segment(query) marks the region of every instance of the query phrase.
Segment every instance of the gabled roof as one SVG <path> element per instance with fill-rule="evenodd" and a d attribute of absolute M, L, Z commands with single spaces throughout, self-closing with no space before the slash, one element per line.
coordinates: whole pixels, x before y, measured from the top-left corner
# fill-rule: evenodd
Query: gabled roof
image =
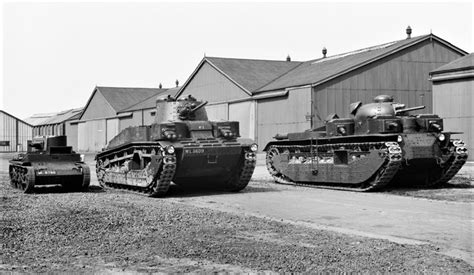
<path fill-rule="evenodd" d="M 177 95 L 179 96 L 205 62 L 209 64 L 238 86 L 248 94 L 251 95 L 255 91 L 270 81 L 282 75 L 292 69 L 301 64 L 303 62 L 289 61 L 265 60 L 247 59 L 212 57 L 204 57 L 198 66 L 181 88 Z"/>
<path fill-rule="evenodd" d="M 167 89 L 145 88 L 134 88 L 112 87 L 97 87 L 97 88 L 109 103 L 113 109 L 117 112 L 129 107 L 161 92 Z"/>
<path fill-rule="evenodd" d="M 101 93 L 105 99 L 112 108 L 117 113 L 129 107 L 156 95 L 161 92 L 165 91 L 168 89 L 148 88 L 116 87 L 110 87 L 96 86 L 85 107 L 84 108 L 86 111 L 92 99 L 97 92 Z M 82 119 L 82 113 L 81 115 L 78 119 Z"/>
<path fill-rule="evenodd" d="M 136 104 L 122 110 L 118 113 L 127 112 L 138 110 L 155 108 L 156 106 L 156 102 L 157 98 L 166 97 L 169 95 L 173 97 L 175 97 L 180 88 L 181 87 L 174 87 L 176 88 L 167 89 L 163 89 L 164 91 L 159 92 L 159 93 L 148 98 Z"/>
<path fill-rule="evenodd" d="M 39 124 L 36 124 L 36 126 L 42 125 L 46 125 L 62 123 L 69 120 L 73 120 L 79 118 L 79 117 L 84 109 L 85 108 L 77 108 L 75 109 L 71 109 L 63 111 L 60 112 L 46 120 Z"/>
<path fill-rule="evenodd" d="M 268 91 L 281 89 L 298 86 L 311 85 L 316 86 L 361 67 L 369 64 L 407 48 L 430 39 L 435 40 L 464 55 L 468 53 L 454 46 L 448 42 L 432 34 L 407 39 L 401 40 L 388 43 L 351 52 L 330 57 L 312 60 L 305 62 L 293 70 L 274 80 L 259 89 L 258 92 Z"/>
<path fill-rule="evenodd" d="M 58 114 L 56 113 L 43 113 L 39 114 L 35 114 L 29 117 L 24 119 L 24 121 L 34 126 L 43 124 L 46 121 L 50 119 L 54 116 Z"/>
<path fill-rule="evenodd" d="M 472 69 L 474 69 L 474 53 L 472 53 L 468 55 L 455 60 L 436 69 L 429 74 L 435 74 L 451 72 L 467 70 Z"/>
<path fill-rule="evenodd" d="M 28 125 L 29 126 L 34 126 L 24 120 L 17 118 L 19 117 L 14 116 L 7 112 L 3 110 L 0 110 L 0 112 L 5 114 L 6 115 L 11 117 L 23 123 Z"/>

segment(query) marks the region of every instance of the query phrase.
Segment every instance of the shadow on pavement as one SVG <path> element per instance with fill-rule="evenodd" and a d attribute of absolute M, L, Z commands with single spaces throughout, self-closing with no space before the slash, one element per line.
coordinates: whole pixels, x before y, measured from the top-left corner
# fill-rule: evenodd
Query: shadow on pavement
<path fill-rule="evenodd" d="M 182 186 L 175 185 L 171 185 L 169 190 L 165 197 L 175 197 L 173 198 L 182 197 L 193 197 L 204 196 L 223 195 L 232 194 L 236 195 L 250 193 L 273 192 L 280 192 L 281 190 L 276 189 L 269 186 L 267 187 L 253 186 L 249 185 L 244 189 L 238 192 L 233 192 L 227 190 L 221 186 L 217 186 L 207 185 L 204 186 L 197 184 L 193 186 L 192 185 Z"/>
<path fill-rule="evenodd" d="M 33 193 L 34 194 L 45 194 L 66 193 L 100 193 L 105 192 L 101 187 L 97 186 L 90 186 L 88 190 L 75 190 L 63 187 L 64 186 L 58 185 L 46 185 L 42 186 L 35 186 Z"/>

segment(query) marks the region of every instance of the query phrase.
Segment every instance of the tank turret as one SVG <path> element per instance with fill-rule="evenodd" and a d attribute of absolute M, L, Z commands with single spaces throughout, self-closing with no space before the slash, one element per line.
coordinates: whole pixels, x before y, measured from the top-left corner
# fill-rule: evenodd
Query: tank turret
<path fill-rule="evenodd" d="M 190 95 L 179 99 L 170 96 L 157 99 L 154 123 L 149 125 L 126 128 L 111 140 L 106 148 L 96 156 L 98 178 L 100 183 L 107 186 L 145 192 L 153 196 L 163 196 L 167 191 L 171 182 L 180 185 L 206 183 L 220 183 L 231 190 L 238 191 L 246 187 L 254 170 L 256 161 L 255 154 L 258 146 L 250 139 L 240 138 L 239 127 L 239 121 L 209 121 L 205 108 L 207 101 L 199 101 Z"/>
<path fill-rule="evenodd" d="M 208 120 L 206 111 L 204 107 L 207 103 L 207 101 L 202 102 L 197 100 L 190 95 L 189 96 L 178 99 L 173 98 L 169 96 L 165 98 L 161 98 L 157 99 L 156 104 L 156 110 L 155 123 L 161 123 L 167 121 L 174 121 L 197 120 L 201 120 L 203 121 Z"/>
<path fill-rule="evenodd" d="M 424 106 L 408 107 L 404 104 L 395 102 L 392 96 L 379 95 L 370 103 L 355 102 L 349 105 L 351 118 L 340 118 L 335 114 L 328 116 L 324 127 L 302 132 L 275 135 L 276 140 L 267 144 L 264 150 L 267 154 L 267 169 L 278 183 L 305 183 L 326 188 L 360 191 L 377 190 L 392 182 L 407 183 L 428 186 L 439 185 L 448 181 L 457 173 L 467 159 L 467 150 L 462 140 L 450 139 L 454 132 L 443 132 L 443 119 L 434 114 L 422 114 L 410 115 L 411 111 L 424 109 Z"/>

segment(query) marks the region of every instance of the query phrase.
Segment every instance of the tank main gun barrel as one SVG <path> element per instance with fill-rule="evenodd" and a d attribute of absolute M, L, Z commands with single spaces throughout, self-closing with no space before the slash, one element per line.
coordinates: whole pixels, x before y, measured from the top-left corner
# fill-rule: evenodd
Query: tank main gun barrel
<path fill-rule="evenodd" d="M 417 107 L 413 107 L 401 109 L 395 111 L 396 115 L 407 112 L 418 110 L 424 109 L 426 107 L 424 106 L 415 106 Z"/>
<path fill-rule="evenodd" d="M 189 111 L 191 112 L 189 113 L 193 113 L 204 106 L 209 102 L 207 101 L 205 101 L 203 102 Z"/>

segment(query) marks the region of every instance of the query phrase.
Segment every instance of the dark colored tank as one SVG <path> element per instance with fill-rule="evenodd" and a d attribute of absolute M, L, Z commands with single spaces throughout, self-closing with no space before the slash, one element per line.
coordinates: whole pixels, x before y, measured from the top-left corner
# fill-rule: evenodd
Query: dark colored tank
<path fill-rule="evenodd" d="M 17 157 L 10 161 L 9 170 L 10 179 L 13 186 L 22 190 L 26 193 L 30 193 L 34 191 L 34 187 L 40 185 L 62 185 L 67 188 L 73 190 L 87 190 L 90 182 L 90 169 L 83 161 L 81 155 L 74 152 L 70 146 L 67 146 L 67 136 L 60 136 L 48 137 L 42 136 L 33 138 L 34 139 L 28 142 L 27 153 L 18 155 Z"/>
<path fill-rule="evenodd" d="M 151 125 L 126 128 L 110 141 L 107 147 L 96 156 L 97 164 L 96 169 L 99 182 L 113 188 L 123 188 L 143 192 L 155 197 L 165 195 L 169 188 L 171 182 L 182 185 L 218 184 L 232 191 L 239 191 L 245 188 L 249 182 L 256 164 L 256 154 L 257 146 L 251 139 L 239 139 L 239 122 L 231 121 L 212 122 L 208 120 L 204 106 L 208 102 L 201 102 L 189 96 L 181 99 L 177 99 L 170 97 L 157 100 L 155 122 Z"/>
<path fill-rule="evenodd" d="M 435 186 L 448 182 L 459 170 L 467 160 L 467 150 L 462 140 L 450 138 L 456 132 L 443 132 L 443 120 L 435 114 L 408 115 L 410 111 L 423 109 L 424 106 L 405 108 L 404 104 L 394 103 L 391 96 L 382 95 L 376 97 L 373 103 L 362 105 L 361 101 L 350 105 L 352 118 L 339 118 L 336 114 L 328 117 L 325 126 L 303 132 L 276 136 L 274 140 L 265 146 L 267 169 L 278 183 L 293 184 L 303 184 L 327 188 L 360 191 L 379 190 L 391 183 L 398 183 L 408 186 Z"/>

